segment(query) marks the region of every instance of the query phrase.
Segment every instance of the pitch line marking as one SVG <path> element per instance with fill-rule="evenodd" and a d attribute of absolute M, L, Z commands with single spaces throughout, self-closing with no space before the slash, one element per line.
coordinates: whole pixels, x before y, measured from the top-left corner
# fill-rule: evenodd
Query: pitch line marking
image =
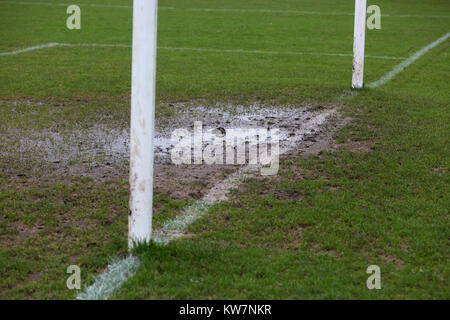
<path fill-rule="evenodd" d="M 286 51 L 282 52 L 272 51 L 252 50 L 234 49 L 215 49 L 203 48 L 169 47 L 158 47 L 159 49 L 163 49 L 177 51 L 193 51 L 206 52 L 229 53 L 233 53 L 256 54 L 281 55 L 302 55 L 325 56 L 331 56 L 352 57 L 352 54 L 340 53 L 328 53 L 308 52 Z M 377 56 L 367 55 L 366 57 L 369 58 L 389 60 L 402 60 L 406 58 L 401 57 Z"/>
<path fill-rule="evenodd" d="M 159 10 L 181 10 L 203 12 L 230 12 L 253 13 L 278 13 L 298 15 L 321 15 L 344 16 L 353 16 L 355 13 L 347 12 L 321 12 L 309 11 L 291 10 L 269 9 L 250 9 L 222 8 L 180 8 L 161 6 L 160 5 Z M 68 6 L 71 5 L 67 3 L 39 2 L 14 1 L 0 1 L 0 4 L 32 5 L 49 6 Z M 432 15 L 394 14 L 383 14 L 383 17 L 404 18 L 439 18 L 448 19 L 450 16 Z M 88 3 L 80 4 L 82 6 L 105 8 L 132 9 L 132 6 L 122 5 L 113 5 Z"/>
<path fill-rule="evenodd" d="M 0 1 L 0 4 L 27 5 L 48 6 L 61 6 L 66 7 L 70 5 L 71 4 L 66 3 L 48 2 L 37 2 L 15 1 Z M 112 8 L 127 9 L 131 9 L 132 7 L 133 6 L 121 5 L 117 5 L 97 4 L 93 4 L 84 3 L 79 5 L 82 6 L 94 7 L 105 8 Z"/>
<path fill-rule="evenodd" d="M 106 271 L 96 277 L 93 284 L 85 289 L 85 291 L 77 295 L 76 300 L 106 300 L 112 296 L 122 285 L 125 281 L 136 273 L 140 265 L 140 260 L 134 256 L 130 255 L 124 259 L 117 259 L 109 264 Z"/>
<path fill-rule="evenodd" d="M 450 36 L 450 32 L 449 32 L 435 41 L 429 44 L 396 66 L 390 71 L 383 76 L 378 80 L 370 83 L 366 86 L 369 88 L 376 88 L 390 81 L 400 73 L 406 68 L 412 64 L 429 51 L 448 39 Z"/>
<path fill-rule="evenodd" d="M 8 52 L 0 52 L 0 56 L 15 55 L 26 52 L 37 50 L 45 48 L 55 47 L 61 45 L 57 43 L 46 43 L 48 44 L 39 45 L 26 48 L 22 49 L 20 49 Z"/>
<path fill-rule="evenodd" d="M 244 12 L 253 13 L 279 13 L 299 15 L 321 15 L 344 16 L 354 16 L 354 12 L 326 12 L 308 11 L 290 10 L 268 9 L 244 9 L 222 8 L 185 8 L 184 10 L 191 11 L 210 12 L 239 12 L 246 13 Z M 398 15 L 392 14 L 384 14 L 381 16 L 386 17 L 411 18 L 450 18 L 450 16 L 430 15 L 408 15 L 402 14 Z M 183 10 L 182 8 L 170 8 L 173 9 Z"/>
<path fill-rule="evenodd" d="M 353 54 L 339 53 L 331 53 L 309 52 L 285 51 L 285 52 L 254 50 L 230 49 L 195 48 L 183 47 L 171 47 L 161 46 L 157 48 L 161 50 L 180 51 L 191 51 L 204 52 L 227 53 L 257 54 L 276 55 L 300 55 L 323 56 L 328 56 L 351 57 Z M 0 52 L 0 56 L 13 55 L 36 50 L 53 47 L 109 47 L 130 48 L 130 45 L 118 44 L 95 44 L 97 43 L 88 44 L 49 43 L 47 44 L 39 45 L 8 52 Z M 366 55 L 366 58 L 389 60 L 404 60 L 405 58 L 401 57 L 379 56 Z"/>

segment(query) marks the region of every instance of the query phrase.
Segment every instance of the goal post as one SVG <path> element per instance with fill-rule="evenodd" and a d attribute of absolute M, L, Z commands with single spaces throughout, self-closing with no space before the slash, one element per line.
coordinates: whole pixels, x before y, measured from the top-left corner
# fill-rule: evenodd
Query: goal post
<path fill-rule="evenodd" d="M 363 88 L 364 70 L 365 33 L 366 27 L 366 12 L 367 0 L 355 0 L 354 32 L 353 57 L 352 87 L 354 89 L 359 89 Z"/>
<path fill-rule="evenodd" d="M 130 197 L 129 204 L 130 208 L 129 217 L 129 248 L 132 248 L 134 243 L 141 242 L 150 242 L 152 231 L 153 174 L 154 158 L 154 130 L 156 78 L 157 0 L 134 0 L 133 7 L 133 33 L 132 56 L 132 79 L 130 144 Z"/>

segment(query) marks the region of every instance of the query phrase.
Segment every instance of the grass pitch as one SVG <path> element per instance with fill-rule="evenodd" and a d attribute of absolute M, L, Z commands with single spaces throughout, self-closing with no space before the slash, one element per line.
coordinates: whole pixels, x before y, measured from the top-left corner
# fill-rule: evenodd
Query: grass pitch
<path fill-rule="evenodd" d="M 172 117 L 171 103 L 187 101 L 276 104 L 302 107 L 306 104 L 338 106 L 342 114 L 353 118 L 351 125 L 335 133 L 333 146 L 316 155 L 296 155 L 282 159 L 280 174 L 270 179 L 251 179 L 235 190 L 231 199 L 210 209 L 207 215 L 188 228 L 192 235 L 163 246 L 152 245 L 137 252 L 143 263 L 137 274 L 126 283 L 114 298 L 335 299 L 379 299 L 383 298 L 448 299 L 449 175 L 449 40 L 436 47 L 387 84 L 377 89 L 365 90 L 354 97 L 341 97 L 350 88 L 353 23 L 353 1 L 322 0 L 282 1 L 204 1 L 160 0 L 158 40 L 157 93 L 157 118 Z M 67 30 L 65 7 L 58 1 L 46 0 L 47 5 L 29 0 L 29 4 L 0 1 L 0 52 L 9 52 L 48 43 L 121 45 L 117 47 L 59 46 L 0 57 L 0 297 L 7 299 L 74 298 L 75 293 L 66 288 L 66 268 L 73 263 L 81 266 L 83 285 L 88 285 L 105 267 L 110 257 L 126 254 L 128 190 L 127 161 L 107 165 L 100 156 L 72 166 L 112 167 L 111 171 L 91 176 L 78 173 L 50 174 L 61 167 L 57 159 L 51 163 L 21 151 L 21 137 L 29 133 L 57 132 L 68 139 L 74 130 L 81 132 L 98 124 L 117 129 L 128 129 L 131 62 L 131 1 L 81 0 L 82 30 Z M 368 1 L 382 9 L 382 30 L 367 30 L 365 83 L 376 81 L 398 63 L 450 31 L 450 6 L 447 1 L 402 1 Z M 155 226 L 180 212 L 193 198 L 174 199 L 170 193 L 155 192 Z M 382 290 L 366 289 L 366 268 L 373 263 L 382 267 Z"/>

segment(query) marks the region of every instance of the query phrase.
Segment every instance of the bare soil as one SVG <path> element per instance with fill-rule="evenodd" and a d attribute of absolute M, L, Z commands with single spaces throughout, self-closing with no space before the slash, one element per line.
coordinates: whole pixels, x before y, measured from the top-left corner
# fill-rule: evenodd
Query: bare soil
<path fill-rule="evenodd" d="M 167 194 L 174 199 L 198 200 L 231 173 L 243 167 L 242 165 L 176 165 L 171 162 L 170 151 L 175 143 L 170 139 L 172 131 L 182 127 L 192 132 L 195 121 L 201 121 L 204 129 L 216 129 L 224 132 L 232 128 L 280 128 L 280 150 L 284 157 L 312 154 L 325 150 L 334 150 L 338 147 L 334 143 L 333 134 L 337 129 L 348 123 L 349 119 L 340 119 L 335 106 L 318 106 L 308 105 L 302 108 L 283 107 L 254 104 L 245 106 L 226 103 L 219 103 L 214 106 L 207 106 L 197 103 L 189 102 L 168 105 L 173 112 L 172 116 L 158 118 L 156 122 L 154 183 L 156 192 Z M 15 132 L 5 138 L 12 142 L 9 150 L 3 150 L 3 155 L 31 163 L 36 172 L 49 178 L 61 179 L 66 176 L 88 176 L 99 182 L 110 180 L 128 181 L 129 136 L 128 128 L 114 128 L 97 124 L 88 129 L 79 130 L 77 126 L 62 132 L 31 131 Z M 364 150 L 368 148 L 361 143 L 352 143 L 351 149 Z M 35 175 L 24 170 L 24 172 L 13 172 L 13 176 Z M 279 195 L 284 198 L 291 195 Z"/>

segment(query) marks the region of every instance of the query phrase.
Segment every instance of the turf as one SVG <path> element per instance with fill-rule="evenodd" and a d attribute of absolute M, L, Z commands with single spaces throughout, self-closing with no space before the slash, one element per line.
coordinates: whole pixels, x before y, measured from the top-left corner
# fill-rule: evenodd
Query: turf
<path fill-rule="evenodd" d="M 137 252 L 143 262 L 138 274 L 127 282 L 114 298 L 230 298 L 349 299 L 353 298 L 448 299 L 449 175 L 449 73 L 448 41 L 435 48 L 386 85 L 344 100 L 336 99 L 351 86 L 351 57 L 295 55 L 286 52 L 333 53 L 352 53 L 353 17 L 353 1 L 322 0 L 281 1 L 214 1 L 160 0 L 158 43 L 159 47 L 270 51 L 278 54 L 199 52 L 159 48 L 158 53 L 157 97 L 159 117 L 170 116 L 171 110 L 160 104 L 189 100 L 253 102 L 299 105 L 306 103 L 341 105 L 341 112 L 354 118 L 352 125 L 336 133 L 338 149 L 314 156 L 289 158 L 282 161 L 280 174 L 273 179 L 249 180 L 234 193 L 232 199 L 212 208 L 206 216 L 189 227 L 194 236 L 176 241 L 164 247 L 152 245 Z M 17 140 L 0 139 L 0 298 L 73 298 L 76 294 L 66 288 L 66 269 L 70 263 L 81 265 L 85 285 L 106 266 L 109 258 L 126 253 L 128 184 L 125 179 L 102 181 L 76 176 L 46 179 L 39 171 L 44 164 L 29 158 L 13 159 L 3 155 L 1 149 L 16 147 L 21 131 L 59 130 L 89 127 L 99 122 L 112 127 L 126 128 L 129 123 L 129 107 L 131 48 L 55 47 L 0 58 L 0 135 L 10 137 L 17 131 Z M 82 30 L 65 29 L 65 6 L 21 5 L 0 1 L 0 53 L 52 42 L 81 43 L 131 44 L 131 9 L 82 6 L 90 3 L 131 5 L 131 1 L 79 0 L 82 11 Z M 380 6 L 383 14 L 381 30 L 367 31 L 366 54 L 376 56 L 407 57 L 448 32 L 450 28 L 448 1 L 401 1 L 368 2 Z M 188 202 L 172 200 L 170 195 L 158 194 L 155 201 L 157 225 L 181 210 Z M 365 82 L 376 80 L 401 61 L 367 58 Z M 382 274 L 382 290 L 369 291 L 366 287 L 366 267 L 372 264 L 380 265 Z M 296 12 L 218 11 L 198 11 L 191 8 L 291 10 Z M 300 14 L 299 11 L 339 14 Z M 355 144 L 364 146 L 363 150 L 352 148 Z"/>
<path fill-rule="evenodd" d="M 175 51 L 160 49 L 158 53 L 158 98 L 164 101 L 177 101 L 201 97 L 215 100 L 234 99 L 271 99 L 282 102 L 296 102 L 300 99 L 324 99 L 331 98 L 348 87 L 351 74 L 351 57 L 332 57 L 241 54 Z M 159 47 L 257 50 L 283 52 L 291 51 L 352 54 L 353 18 L 347 15 L 307 15 L 247 12 L 200 12 L 181 10 L 159 10 Z M 86 98 L 125 97 L 129 96 L 131 56 L 129 48 L 53 48 L 14 56 L 2 57 L 2 97 L 13 99 L 22 97 L 39 99 L 62 98 Z M 51 42 L 85 43 L 131 44 L 131 9 L 82 7 L 82 30 L 68 30 L 65 26 L 65 7 L 8 5 L 2 4 L 1 34 L 0 52 Z M 368 31 L 367 54 L 404 57 L 442 35 L 448 26 L 448 19 L 388 18 L 383 19 L 382 31 Z M 338 5 L 334 2 L 281 1 L 281 8 L 319 12 L 352 12 L 353 6 L 351 1 Z M 370 59 L 366 66 L 366 81 L 376 80 L 397 61 Z M 160 1 L 160 7 L 211 7 L 210 2 L 186 1 Z M 443 14 L 435 6 L 447 7 L 442 1 L 435 1 L 437 6 L 429 5 L 433 9 L 412 11 L 410 1 L 403 14 Z M 247 8 L 280 8 L 280 0 L 276 5 L 263 2 L 247 3 Z M 241 7 L 238 1 L 216 1 L 215 7 Z M 389 13 L 402 13 L 401 6 L 389 4 L 385 10 Z M 398 34 L 402 35 L 402 42 L 398 42 Z"/>

